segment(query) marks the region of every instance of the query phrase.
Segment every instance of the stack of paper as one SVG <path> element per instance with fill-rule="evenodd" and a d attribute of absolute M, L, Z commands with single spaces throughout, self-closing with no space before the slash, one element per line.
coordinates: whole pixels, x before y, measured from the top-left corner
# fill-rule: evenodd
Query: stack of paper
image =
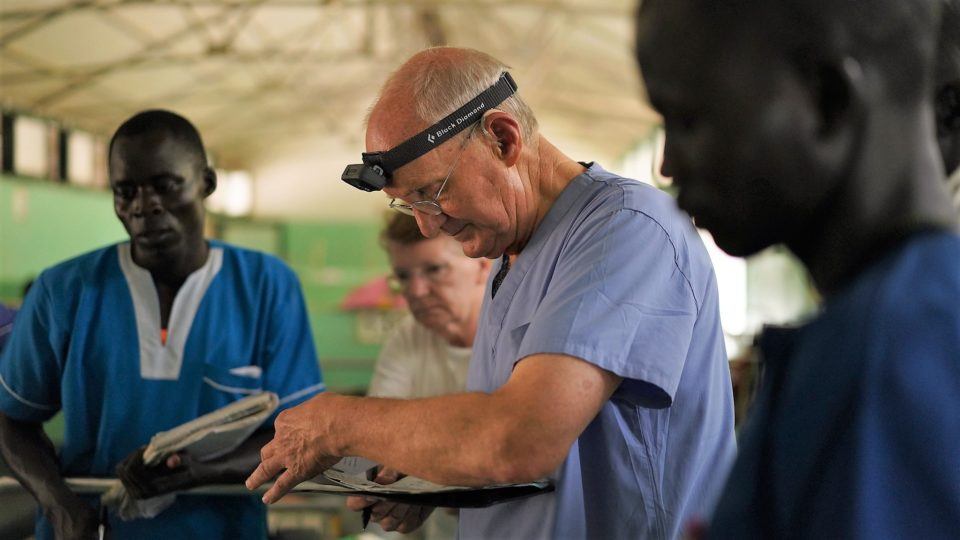
<path fill-rule="evenodd" d="M 143 457 L 145 465 L 154 465 L 173 453 L 185 450 L 193 457 L 202 461 L 216 458 L 228 453 L 235 449 L 252 434 L 277 408 L 279 401 L 278 396 L 271 392 L 263 392 L 240 400 L 170 430 L 158 433 L 152 437 Z"/>
<path fill-rule="evenodd" d="M 317 492 L 362 495 L 413 504 L 447 507 L 483 507 L 520 498 L 551 492 L 554 488 L 553 483 L 546 479 L 534 482 L 514 484 L 500 484 L 477 487 L 440 485 L 414 476 L 406 476 L 391 484 L 382 485 L 367 479 L 366 470 L 377 465 L 373 462 L 360 457 L 349 457 L 342 460 L 311 481 L 302 483 L 292 490 L 298 492 Z"/>
<path fill-rule="evenodd" d="M 279 401 L 277 394 L 264 392 L 240 400 L 167 431 L 158 433 L 152 437 L 143 455 L 144 464 L 154 466 L 176 452 L 185 451 L 193 458 L 202 461 L 217 458 L 234 450 L 250 436 L 277 408 Z M 121 483 L 117 481 L 101 498 L 101 503 L 114 509 L 123 520 L 154 517 L 174 503 L 176 494 L 169 494 L 147 499 L 137 500 L 130 497 Z"/>

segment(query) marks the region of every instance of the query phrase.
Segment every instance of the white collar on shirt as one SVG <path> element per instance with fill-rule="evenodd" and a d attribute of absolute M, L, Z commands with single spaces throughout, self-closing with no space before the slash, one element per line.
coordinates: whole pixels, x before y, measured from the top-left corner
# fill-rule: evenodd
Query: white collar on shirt
<path fill-rule="evenodd" d="M 222 267 L 223 249 L 219 247 L 211 247 L 207 260 L 203 266 L 190 274 L 177 293 L 169 316 L 167 340 L 165 344 L 160 340 L 161 318 L 158 296 L 152 277 L 148 271 L 136 265 L 133 261 L 129 242 L 117 245 L 120 266 L 128 285 L 133 303 L 137 326 L 140 358 L 140 370 L 142 379 L 165 380 L 178 380 L 181 369 L 184 347 L 198 308 L 209 286 Z"/>

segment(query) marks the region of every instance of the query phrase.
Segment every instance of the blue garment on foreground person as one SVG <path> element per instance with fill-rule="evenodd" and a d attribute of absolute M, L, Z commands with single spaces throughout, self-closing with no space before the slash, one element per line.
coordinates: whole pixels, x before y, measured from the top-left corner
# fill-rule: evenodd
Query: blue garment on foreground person
<path fill-rule="evenodd" d="M 785 536 L 804 538 L 955 538 L 960 527 L 960 412 L 960 309 L 960 236 L 947 233 L 919 233 L 892 250 L 829 301 L 820 317 L 798 330 L 770 330 L 761 339 L 766 371 L 758 400 L 742 436 L 741 456 L 731 475 L 710 530 L 710 537 L 738 539 Z"/>
<path fill-rule="evenodd" d="M 460 538 L 675 538 L 688 518 L 706 516 L 720 491 L 735 453 L 731 386 L 719 316 L 715 275 L 705 249 L 689 218 L 677 210 L 673 199 L 654 188 L 614 175 L 593 164 L 561 193 L 505 277 L 494 299 L 485 301 L 468 377 L 468 390 L 490 392 L 506 383 L 516 362 L 536 353 L 559 353 L 580 358 L 623 377 L 622 384 L 574 444 L 556 476 L 556 493 L 481 509 L 461 510 Z"/>
<path fill-rule="evenodd" d="M 8 346 L 0 359 L 0 410 L 13 419 L 41 423 L 62 409 L 66 426 L 64 444 L 59 455 L 64 476 L 111 477 L 117 463 L 159 431 L 166 430 L 253 393 L 270 390 L 280 396 L 282 409 L 296 405 L 323 389 L 300 286 L 292 271 L 274 257 L 209 240 L 210 251 L 206 263 L 188 277 L 174 300 L 166 343 L 161 342 L 159 306 L 151 275 L 132 261 L 129 242 L 107 247 L 67 261 L 43 272 L 27 296 Z M 112 535 L 118 538 L 156 539 L 265 538 L 266 532 L 265 509 L 256 496 L 214 497 L 181 495 L 175 504 L 153 519 L 124 522 L 111 518 Z M 38 538 L 52 538 L 52 531 L 45 518 L 38 517 Z"/>
<path fill-rule="evenodd" d="M 1 353 L 12 331 L 14 320 L 16 316 L 17 310 L 8 307 L 0 303 L 0 351 Z"/>

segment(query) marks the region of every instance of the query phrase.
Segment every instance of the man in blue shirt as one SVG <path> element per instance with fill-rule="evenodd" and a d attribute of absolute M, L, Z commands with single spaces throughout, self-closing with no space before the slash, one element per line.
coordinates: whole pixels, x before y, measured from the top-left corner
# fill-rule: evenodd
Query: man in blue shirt
<path fill-rule="evenodd" d="M 470 257 L 504 258 L 487 288 L 468 377 L 468 393 L 408 401 L 321 396 L 278 417 L 276 438 L 262 451 L 263 463 L 247 483 L 253 487 L 286 469 L 264 500 L 275 501 L 292 483 L 321 471 L 336 455 L 359 454 L 413 475 L 446 484 L 479 485 L 551 477 L 557 482 L 555 493 L 461 513 L 460 538 L 665 538 L 678 536 L 683 519 L 709 511 L 734 455 L 732 394 L 719 317 L 715 276 L 704 248 L 690 221 L 663 192 L 567 157 L 542 136 L 528 107 L 505 85 L 513 83 L 503 63 L 475 50 L 436 47 L 416 54 L 389 79 L 369 118 L 365 163 L 374 155 L 389 156 L 408 141 L 421 145 L 418 155 L 392 170 L 383 191 L 395 198 L 391 206 L 414 214 L 425 236 L 452 235 Z M 404 531 L 415 524 L 417 513 L 384 506 L 373 508 L 374 518 Z M 344 176 L 376 181 L 375 170 L 350 167 Z"/>
<path fill-rule="evenodd" d="M 936 40 L 945 19 L 940 0 L 866 0 L 839 2 L 745 0 L 724 4 L 693 0 L 651 0 L 643 2 L 638 21 L 638 56 L 651 101 L 664 116 L 667 138 L 663 170 L 679 187 L 679 201 L 728 253 L 745 256 L 776 243 L 785 243 L 808 268 L 825 301 L 821 314 L 800 329 L 768 331 L 759 338 L 766 370 L 755 406 L 741 436 L 741 450 L 709 529 L 710 536 L 721 538 L 955 538 L 960 527 L 960 413 L 960 245 L 955 214 L 944 189 L 944 168 L 936 145 L 932 105 Z"/>
<path fill-rule="evenodd" d="M 110 477 L 117 468 L 134 497 L 149 497 L 206 483 L 237 482 L 254 469 L 258 451 L 272 434 L 269 424 L 229 455 L 202 464 L 181 453 L 154 468 L 141 468 L 139 450 L 152 436 L 253 393 L 269 391 L 279 394 L 282 408 L 296 405 L 323 389 L 299 284 L 292 271 L 274 257 L 203 239 L 204 201 L 217 185 L 198 133 L 186 119 L 166 111 L 145 111 L 124 122 L 110 143 L 109 169 L 116 213 L 130 236 L 130 241 L 103 248 L 44 270 L 27 295 L 10 340 L 0 360 L 0 451 L 14 473 L 37 499 L 45 516 L 38 516 L 37 538 L 90 538 L 97 531 L 96 499 L 73 495 L 62 478 L 72 476 Z M 266 538 L 265 508 L 255 497 L 183 496 L 153 519 L 110 520 L 111 533 L 118 538 Z M 59 457 L 45 438 L 40 425 L 60 410 L 65 417 L 65 438 Z"/>

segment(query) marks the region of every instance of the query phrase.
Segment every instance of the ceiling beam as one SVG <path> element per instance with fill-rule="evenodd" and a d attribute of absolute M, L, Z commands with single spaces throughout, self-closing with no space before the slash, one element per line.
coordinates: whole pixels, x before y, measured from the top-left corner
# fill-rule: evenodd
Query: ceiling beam
<path fill-rule="evenodd" d="M 64 14 L 92 8 L 97 8 L 99 3 L 95 0 L 83 0 L 74 3 L 66 4 L 52 8 L 33 10 L 23 17 L 9 16 L 7 11 L 0 11 L 0 22 L 5 22 L 22 18 L 28 18 L 27 22 L 0 36 L 0 50 L 10 43 L 47 24 Z"/>
<path fill-rule="evenodd" d="M 143 50 L 121 61 L 79 75 L 56 91 L 46 94 L 33 102 L 33 107 L 44 107 L 73 92 L 92 83 L 100 77 L 110 74 L 118 70 L 137 66 L 149 60 L 155 50 L 166 48 L 177 40 L 194 32 L 203 25 L 213 21 L 220 20 L 231 8 L 226 8 L 204 20 L 200 19 L 163 38 L 148 43 Z"/>

